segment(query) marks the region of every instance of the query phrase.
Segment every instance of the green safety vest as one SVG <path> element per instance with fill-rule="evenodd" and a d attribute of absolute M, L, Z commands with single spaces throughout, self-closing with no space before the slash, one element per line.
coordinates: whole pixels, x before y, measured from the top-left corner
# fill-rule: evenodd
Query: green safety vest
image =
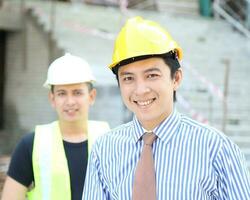
<path fill-rule="evenodd" d="M 33 149 L 32 158 L 34 178 L 35 186 L 28 192 L 27 196 L 29 200 L 71 200 L 71 195 L 70 178 L 67 161 L 63 144 L 62 136 L 60 130 L 58 120 L 50 124 L 36 126 L 35 133 Z M 88 121 L 88 152 L 90 152 L 90 149 L 95 140 L 101 135 L 109 130 L 109 126 L 107 122 L 97 121 Z"/>

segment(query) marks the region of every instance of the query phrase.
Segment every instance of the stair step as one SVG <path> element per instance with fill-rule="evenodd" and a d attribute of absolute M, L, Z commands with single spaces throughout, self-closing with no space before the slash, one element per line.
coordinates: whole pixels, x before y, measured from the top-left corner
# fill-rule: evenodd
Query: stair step
<path fill-rule="evenodd" d="M 250 148 L 250 136 L 230 136 L 230 139 L 233 141 L 238 145 L 239 145 L 240 148 Z"/>
<path fill-rule="evenodd" d="M 246 160 L 249 160 L 250 162 L 250 145 L 249 148 L 241 148 L 241 150 L 245 156 Z"/>
<path fill-rule="evenodd" d="M 250 160 L 247 160 L 246 163 L 246 164 L 248 168 L 250 173 Z"/>

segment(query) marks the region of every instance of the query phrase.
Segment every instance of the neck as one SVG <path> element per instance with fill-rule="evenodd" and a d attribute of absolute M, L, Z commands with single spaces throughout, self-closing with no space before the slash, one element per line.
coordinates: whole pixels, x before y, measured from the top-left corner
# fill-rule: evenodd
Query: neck
<path fill-rule="evenodd" d="M 79 142 L 85 141 L 87 138 L 88 125 L 88 121 L 86 120 L 79 122 L 71 122 L 59 121 L 59 125 L 63 139 L 64 140 L 68 142 L 78 143 Z"/>
<path fill-rule="evenodd" d="M 161 115 L 161 116 L 154 120 L 146 120 L 142 122 L 141 123 L 142 127 L 147 130 L 150 131 L 154 130 L 157 126 L 158 126 L 173 113 L 174 110 L 171 110 L 171 112 L 165 113 Z"/>

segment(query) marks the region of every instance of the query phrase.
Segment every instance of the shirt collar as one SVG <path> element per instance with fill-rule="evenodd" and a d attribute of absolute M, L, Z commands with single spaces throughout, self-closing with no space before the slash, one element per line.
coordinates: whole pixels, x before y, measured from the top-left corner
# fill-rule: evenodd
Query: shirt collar
<path fill-rule="evenodd" d="M 178 129 L 180 120 L 180 115 L 175 108 L 172 113 L 164 120 L 153 130 L 154 134 L 156 134 L 159 139 L 164 141 L 167 142 Z M 134 114 L 133 120 L 134 128 L 134 132 L 133 137 L 136 143 L 140 138 L 141 138 L 144 133 L 148 131 L 142 127 L 139 121 L 135 115 Z"/>

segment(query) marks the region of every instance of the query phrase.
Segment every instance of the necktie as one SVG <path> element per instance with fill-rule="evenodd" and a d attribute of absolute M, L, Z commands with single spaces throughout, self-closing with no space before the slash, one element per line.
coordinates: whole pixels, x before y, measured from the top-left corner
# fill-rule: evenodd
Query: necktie
<path fill-rule="evenodd" d="M 134 181 L 132 197 L 133 200 L 156 200 L 156 191 L 155 174 L 154 163 L 152 149 L 152 145 L 155 139 L 156 139 L 156 135 L 152 132 L 148 132 L 143 135 L 144 146 L 143 147 L 141 155 L 136 168 Z"/>

